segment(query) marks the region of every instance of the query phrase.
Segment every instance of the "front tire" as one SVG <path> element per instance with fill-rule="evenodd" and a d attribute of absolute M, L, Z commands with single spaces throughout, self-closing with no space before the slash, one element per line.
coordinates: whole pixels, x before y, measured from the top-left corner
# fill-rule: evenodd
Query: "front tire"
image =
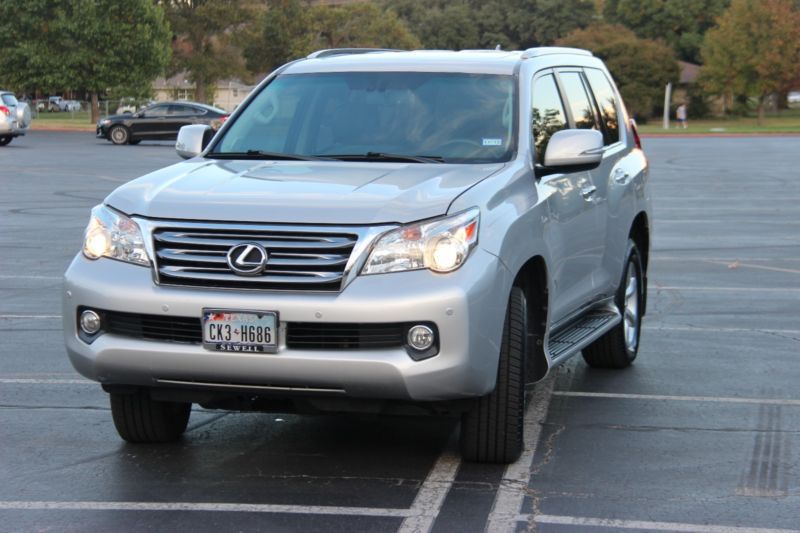
<path fill-rule="evenodd" d="M 116 145 L 121 145 L 128 144 L 130 140 L 130 133 L 128 129 L 124 126 L 120 125 L 114 125 L 109 131 L 109 140 Z"/>
<path fill-rule="evenodd" d="M 187 403 L 153 401 L 146 390 L 139 390 L 131 394 L 111 393 L 110 398 L 111 408 L 114 424 L 121 438 L 132 443 L 159 443 L 175 441 L 184 433 L 190 416 L 191 404 Z"/>
<path fill-rule="evenodd" d="M 619 369 L 629 367 L 637 357 L 641 330 L 641 324 L 644 288 L 643 283 L 644 277 L 642 261 L 637 246 L 633 241 L 629 239 L 626 251 L 625 266 L 622 279 L 615 298 L 615 302 L 623 318 L 621 322 L 610 331 L 583 350 L 583 358 L 590 367 L 600 368 Z"/>
<path fill-rule="evenodd" d="M 524 382 L 526 345 L 528 328 L 526 299 L 522 290 L 514 286 L 511 293 L 505 319 L 500 355 L 496 388 L 492 393 L 477 400 L 472 409 L 462 415 L 460 442 L 461 453 L 464 460 L 484 463 L 510 463 L 518 459 L 524 446 L 523 431 L 525 396 Z"/>

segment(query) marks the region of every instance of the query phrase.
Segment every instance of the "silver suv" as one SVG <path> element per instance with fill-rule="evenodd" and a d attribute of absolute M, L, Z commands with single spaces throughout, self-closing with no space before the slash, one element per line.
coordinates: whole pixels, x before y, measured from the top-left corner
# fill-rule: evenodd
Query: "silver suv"
<path fill-rule="evenodd" d="M 372 410 L 461 415 L 461 450 L 467 460 L 509 463 L 521 453 L 525 388 L 580 351 L 589 366 L 622 369 L 636 358 L 646 299 L 646 277 L 651 219 L 647 159 L 604 63 L 584 50 L 538 47 L 524 51 L 423 51 L 327 50 L 283 66 L 263 81 L 216 135 L 201 124 L 182 128 L 175 148 L 189 160 L 142 177 L 115 190 L 92 212 L 83 247 L 66 272 L 64 307 L 66 346 L 73 365 L 84 376 L 99 381 L 110 395 L 114 422 L 121 437 L 132 443 L 176 440 L 185 430 L 192 402 L 213 409 L 313 412 Z"/>
<path fill-rule="evenodd" d="M 9 144 L 13 138 L 25 135 L 31 122 L 31 113 L 29 107 L 26 103 L 18 101 L 12 92 L 0 90 L 0 146 L 4 146 Z"/>

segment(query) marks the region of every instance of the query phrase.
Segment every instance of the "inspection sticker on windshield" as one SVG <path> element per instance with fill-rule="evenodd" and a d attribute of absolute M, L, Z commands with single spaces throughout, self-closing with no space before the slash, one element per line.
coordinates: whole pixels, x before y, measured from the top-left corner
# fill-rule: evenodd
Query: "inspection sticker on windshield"
<path fill-rule="evenodd" d="M 502 139 L 498 138 L 482 138 L 482 146 L 501 146 L 502 144 Z"/>

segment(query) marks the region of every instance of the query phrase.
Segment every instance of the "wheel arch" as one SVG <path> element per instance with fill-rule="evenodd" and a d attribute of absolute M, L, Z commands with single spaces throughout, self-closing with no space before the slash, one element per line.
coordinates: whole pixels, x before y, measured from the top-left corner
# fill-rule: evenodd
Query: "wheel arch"
<path fill-rule="evenodd" d="M 513 285 L 522 289 L 527 303 L 527 318 L 529 329 L 527 342 L 526 369 L 525 383 L 532 383 L 540 380 L 546 376 L 549 366 L 544 349 L 544 341 L 548 318 L 549 300 L 548 270 L 545 259 L 541 255 L 536 255 L 525 262 L 516 274 Z"/>
<path fill-rule="evenodd" d="M 634 218 L 629 234 L 629 238 L 634 241 L 641 257 L 644 277 L 642 288 L 642 316 L 646 315 L 647 303 L 647 277 L 649 261 L 650 245 L 650 226 L 648 216 L 646 212 L 642 211 Z"/>

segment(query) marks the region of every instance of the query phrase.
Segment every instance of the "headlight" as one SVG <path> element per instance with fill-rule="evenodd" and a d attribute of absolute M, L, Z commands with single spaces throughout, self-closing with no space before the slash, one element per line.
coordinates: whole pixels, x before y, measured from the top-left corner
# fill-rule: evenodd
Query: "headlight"
<path fill-rule="evenodd" d="M 133 220 L 100 204 L 93 209 L 90 221 L 85 232 L 83 252 L 86 257 L 93 260 L 102 257 L 106 257 L 145 266 L 150 264 L 144 245 L 144 241 L 139 227 Z"/>
<path fill-rule="evenodd" d="M 462 265 L 471 250 L 477 243 L 479 216 L 479 210 L 474 208 L 456 215 L 432 221 L 404 226 L 385 234 L 375 245 L 362 271 L 365 275 L 421 269 L 426 268 L 441 273 L 454 271 Z"/>
<path fill-rule="evenodd" d="M 111 124 L 111 120 L 109 119 L 103 119 L 99 121 L 99 124 L 102 125 L 106 126 Z"/>

